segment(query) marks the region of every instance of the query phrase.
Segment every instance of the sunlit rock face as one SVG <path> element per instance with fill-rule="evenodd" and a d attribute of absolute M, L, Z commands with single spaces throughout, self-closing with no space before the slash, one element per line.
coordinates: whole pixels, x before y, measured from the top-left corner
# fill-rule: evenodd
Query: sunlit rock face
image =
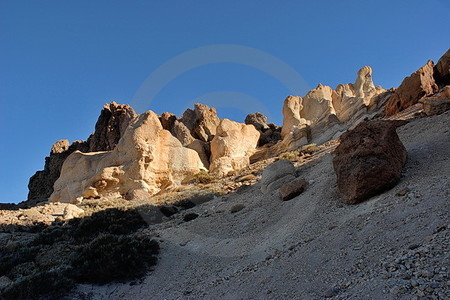
<path fill-rule="evenodd" d="M 49 200 L 55 202 L 76 202 L 86 198 L 109 197 L 117 197 L 121 196 L 130 199 L 149 196 L 179 184 L 196 173 L 204 167 L 196 151 L 183 147 L 179 140 L 168 131 L 164 130 L 158 117 L 153 111 L 147 111 L 135 119 L 128 127 L 116 147 L 111 151 L 84 153 L 77 151 L 71 154 L 64 162 L 59 179 L 55 182 L 54 191 Z"/>

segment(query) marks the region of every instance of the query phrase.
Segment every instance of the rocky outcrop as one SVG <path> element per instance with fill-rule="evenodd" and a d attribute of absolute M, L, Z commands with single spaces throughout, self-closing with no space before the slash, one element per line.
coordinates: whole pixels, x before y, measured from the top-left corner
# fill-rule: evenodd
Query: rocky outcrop
<path fill-rule="evenodd" d="M 137 115 L 133 109 L 129 105 L 119 104 L 113 102 L 104 105 L 100 115 L 95 126 L 95 132 L 88 138 L 89 148 L 89 152 L 104 151 L 108 151 L 113 150 L 124 133 L 130 123 Z"/>
<path fill-rule="evenodd" d="M 422 103 L 424 112 L 428 115 L 435 115 L 443 113 L 448 110 L 450 109 L 450 85 L 443 87 L 438 93 L 428 97 L 423 98 L 418 102 Z"/>
<path fill-rule="evenodd" d="M 200 103 L 196 103 L 194 106 L 195 117 L 196 117 L 193 130 L 194 136 L 195 137 L 205 142 L 211 141 L 216 133 L 216 129 L 220 122 L 220 120 L 217 115 L 216 109 Z"/>
<path fill-rule="evenodd" d="M 90 149 L 88 143 L 84 141 L 75 141 L 69 146 L 69 140 L 60 140 L 53 145 L 49 156 L 45 158 L 45 163 L 44 170 L 38 171 L 30 178 L 28 186 L 29 191 L 27 201 L 23 202 L 21 206 L 27 207 L 36 205 L 37 203 L 47 201 L 50 196 L 53 192 L 53 186 L 57 179 L 59 178 L 62 166 L 66 158 L 72 153 L 76 151 L 86 152 Z"/>
<path fill-rule="evenodd" d="M 221 174 L 226 174 L 231 171 L 240 169 L 249 165 L 249 157 L 255 150 L 260 134 L 253 125 L 248 125 L 232 121 L 228 119 L 222 119 L 216 131 L 216 135 L 211 142 L 211 159 L 210 172 Z"/>
<path fill-rule="evenodd" d="M 284 100 L 283 107 L 283 124 L 281 132 L 281 137 L 283 138 L 295 129 L 305 127 L 303 126 L 307 124 L 306 119 L 300 117 L 300 112 L 303 108 L 302 101 L 304 100 L 298 96 L 289 96 Z"/>
<path fill-rule="evenodd" d="M 176 120 L 172 128 L 172 134 L 181 142 L 183 146 L 186 146 L 193 142 L 196 139 L 192 136 L 191 132 L 187 126 L 183 123 L 177 120 Z"/>
<path fill-rule="evenodd" d="M 282 128 L 277 126 L 273 123 L 267 124 L 267 117 L 261 113 L 257 112 L 252 114 L 247 115 L 245 119 L 245 124 L 249 125 L 253 125 L 260 133 L 260 137 L 258 142 L 258 146 L 262 146 L 267 144 L 276 142 L 281 139 L 281 132 Z"/>
<path fill-rule="evenodd" d="M 422 98 L 434 94 L 439 90 L 433 76 L 434 63 L 430 60 L 421 68 L 414 73 L 404 79 L 400 85 L 395 91 L 386 104 L 385 111 L 387 115 L 392 115 L 397 113 L 418 102 Z"/>
<path fill-rule="evenodd" d="M 317 142 L 323 142 L 339 134 L 353 123 L 363 119 L 365 115 L 372 113 L 380 109 L 380 102 L 385 102 L 387 97 L 378 97 L 386 91 L 380 87 L 375 86 L 372 80 L 372 70 L 370 66 L 365 66 L 358 71 L 356 80 L 354 84 L 341 84 L 334 90 L 330 87 L 319 84 L 316 89 L 309 91 L 303 98 L 296 96 L 290 96 L 286 98 L 283 107 L 283 126 L 281 134 L 283 139 L 282 143 L 278 147 L 282 148 L 286 151 L 294 149 L 307 143 L 312 141 Z"/>
<path fill-rule="evenodd" d="M 434 78 L 437 85 L 441 88 L 447 85 L 450 85 L 450 49 L 439 59 L 434 68 Z"/>
<path fill-rule="evenodd" d="M 159 118 L 162 126 L 164 130 L 172 131 L 174 124 L 177 119 L 177 117 L 173 114 L 168 112 L 164 112 Z"/>
<path fill-rule="evenodd" d="M 111 151 L 102 152 L 84 153 L 77 151 L 71 154 L 64 162 L 59 179 L 55 183 L 54 190 L 49 200 L 53 202 L 67 202 L 76 203 L 84 198 L 99 197 L 124 197 L 128 199 L 135 199 L 144 198 L 181 183 L 204 167 L 196 151 L 183 147 L 181 143 L 166 130 L 164 130 L 157 115 L 150 110 L 135 118 L 123 135 L 116 147 Z"/>
<path fill-rule="evenodd" d="M 309 91 L 303 98 L 302 104 L 302 108 L 300 111 L 300 116 L 308 121 L 308 125 L 316 124 L 326 119 L 331 114 L 335 114 L 335 110 L 332 104 L 332 96 L 333 90 L 328 86 L 324 86 L 321 84 L 319 84 L 316 89 Z"/>
<path fill-rule="evenodd" d="M 405 121 L 392 121 L 377 120 L 361 123 L 354 129 L 348 131 L 341 136 L 341 142 L 334 152 L 333 164 L 337 177 L 337 183 L 343 202 L 350 204 L 356 204 L 366 199 L 394 186 L 400 179 L 402 168 L 406 161 L 407 157 L 407 153 L 396 132 L 396 128 L 406 123 Z"/>
<path fill-rule="evenodd" d="M 267 117 L 263 114 L 259 112 L 255 112 L 257 113 L 248 114 L 245 119 L 245 124 L 249 125 L 253 125 L 258 131 L 263 132 L 268 129 L 269 129 L 269 127 L 267 123 Z"/>

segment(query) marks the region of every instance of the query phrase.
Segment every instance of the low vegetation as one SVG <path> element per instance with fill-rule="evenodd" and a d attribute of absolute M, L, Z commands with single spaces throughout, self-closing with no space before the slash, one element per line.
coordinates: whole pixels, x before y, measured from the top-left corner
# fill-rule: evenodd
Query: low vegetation
<path fill-rule="evenodd" d="M 59 299 L 73 288 L 76 283 L 88 283 L 101 284 L 131 280 L 142 277 L 156 263 L 159 246 L 157 241 L 139 231 L 147 224 L 137 209 L 107 209 L 81 219 L 75 219 L 63 224 L 55 224 L 44 229 L 41 233 L 29 235 L 34 238 L 20 237 L 0 248 L 0 276 L 6 276 L 14 282 L 1 292 L 0 299 Z"/>

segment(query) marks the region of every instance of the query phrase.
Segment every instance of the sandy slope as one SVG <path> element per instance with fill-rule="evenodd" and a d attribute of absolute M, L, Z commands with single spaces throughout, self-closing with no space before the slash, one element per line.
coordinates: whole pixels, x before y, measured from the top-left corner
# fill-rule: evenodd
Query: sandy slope
<path fill-rule="evenodd" d="M 416 296 L 434 294 L 442 299 L 450 297 L 450 256 L 449 252 L 450 230 L 449 208 L 450 184 L 450 164 L 448 152 L 450 148 L 450 111 L 437 117 L 416 119 L 397 130 L 409 156 L 401 182 L 393 189 L 356 206 L 340 204 L 330 154 L 299 168 L 299 174 L 310 182 L 309 188 L 301 195 L 288 202 L 279 201 L 277 192 L 263 195 L 258 184 L 215 199 L 189 210 L 199 213 L 200 217 L 186 224 L 179 215 L 168 222 L 150 227 L 147 231 L 161 240 L 162 251 L 156 269 L 140 282 L 102 286 L 83 285 L 72 295 L 98 299 L 317 299 L 328 297 L 351 299 L 410 299 Z M 246 208 L 234 214 L 230 214 L 230 208 L 237 203 L 244 203 Z M 397 192 L 406 187 L 410 191 L 404 196 L 397 196 Z"/>

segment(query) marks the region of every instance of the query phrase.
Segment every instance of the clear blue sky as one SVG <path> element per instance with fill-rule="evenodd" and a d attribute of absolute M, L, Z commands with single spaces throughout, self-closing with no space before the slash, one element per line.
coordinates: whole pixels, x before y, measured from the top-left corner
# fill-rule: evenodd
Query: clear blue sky
<path fill-rule="evenodd" d="M 365 65 L 373 66 L 375 84 L 388 88 L 398 86 L 402 79 L 431 59 L 435 61 L 450 47 L 449 21 L 450 0 L 372 1 L 155 1 L 10 1 L 0 0 L 0 156 L 2 167 L 0 178 L 1 202 L 18 202 L 26 199 L 28 178 L 41 169 L 53 143 L 60 139 L 79 140 L 87 138 L 92 131 L 103 104 L 113 100 L 122 103 L 134 103 L 140 112 L 149 108 L 158 113 L 168 111 L 179 114 L 198 98 L 207 104 L 216 104 L 220 117 L 227 117 L 242 122 L 246 113 L 264 108 L 273 122 L 280 124 L 282 103 L 285 97 L 292 93 L 292 84 L 297 82 L 296 92 L 301 94 L 321 83 L 334 87 L 340 83 L 354 82 L 356 70 Z M 289 68 L 303 79 L 287 83 L 280 74 L 289 74 Z M 145 99 L 148 89 L 159 85 L 152 99 Z M 253 60 L 250 66 L 242 60 Z M 159 68 L 158 76 L 150 77 Z M 170 66 L 171 58 L 178 64 Z"/>

